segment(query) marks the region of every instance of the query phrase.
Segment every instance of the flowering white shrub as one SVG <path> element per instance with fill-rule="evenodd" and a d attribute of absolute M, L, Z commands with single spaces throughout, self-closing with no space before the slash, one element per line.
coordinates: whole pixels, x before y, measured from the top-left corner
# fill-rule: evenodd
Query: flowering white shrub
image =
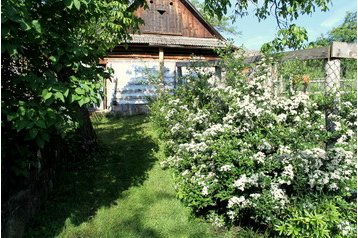
<path fill-rule="evenodd" d="M 321 105 L 302 93 L 290 96 L 275 95 L 266 85 L 269 79 L 265 70 L 261 70 L 247 80 L 238 74 L 230 74 L 229 77 L 237 77 L 236 81 L 229 78 L 219 87 L 214 87 L 205 75 L 200 75 L 196 78 L 186 79 L 187 83 L 174 93 L 163 96 L 152 104 L 152 119 L 158 126 L 167 149 L 168 159 L 162 162 L 163 167 L 173 168 L 175 172 L 178 195 L 185 203 L 200 214 L 207 215 L 212 219 L 234 225 L 246 220 L 260 224 L 272 225 L 284 215 L 287 207 L 293 206 L 292 201 L 316 194 L 324 194 L 328 196 L 344 196 L 350 193 L 350 184 L 356 172 L 356 156 L 351 146 L 355 145 L 356 133 L 355 125 L 338 114 L 331 118 L 337 127 L 335 132 L 326 131 L 325 115 Z M 352 104 L 344 103 L 344 110 L 350 114 L 356 114 Z M 342 230 L 347 231 L 345 224 L 341 223 Z M 329 143 L 332 139 L 336 138 L 337 143 Z"/>

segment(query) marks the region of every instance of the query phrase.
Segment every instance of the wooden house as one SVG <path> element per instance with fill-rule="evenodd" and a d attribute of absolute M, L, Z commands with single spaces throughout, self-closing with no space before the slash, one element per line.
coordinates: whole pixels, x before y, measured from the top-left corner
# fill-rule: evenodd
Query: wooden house
<path fill-rule="evenodd" d="M 146 113 L 148 109 L 146 106 L 148 96 L 154 96 L 155 92 L 148 79 L 149 75 L 157 73 L 162 80 L 166 87 L 175 87 L 178 62 L 188 61 L 194 57 L 201 60 L 216 60 L 219 58 L 213 49 L 223 46 L 225 42 L 224 37 L 212 26 L 206 21 L 188 0 L 147 0 L 148 8 L 137 10 L 136 14 L 144 20 L 144 24 L 140 28 L 140 33 L 131 35 L 132 39 L 128 42 L 127 47 L 121 45 L 115 48 L 104 60 L 106 65 L 114 69 L 114 76 L 112 80 L 106 82 L 105 87 L 106 95 L 101 106 L 104 109 L 119 112 L 126 115 Z"/>

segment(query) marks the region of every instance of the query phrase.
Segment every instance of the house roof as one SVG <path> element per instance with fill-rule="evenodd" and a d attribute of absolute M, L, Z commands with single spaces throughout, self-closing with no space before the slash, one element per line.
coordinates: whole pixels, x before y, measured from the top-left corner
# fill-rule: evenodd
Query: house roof
<path fill-rule="evenodd" d="M 205 48 L 210 48 L 210 49 L 219 47 L 223 47 L 227 44 L 224 40 L 215 38 L 200 38 L 194 37 L 172 36 L 167 35 L 145 34 L 140 35 L 136 34 L 131 34 L 132 39 L 128 41 L 128 43 L 143 44 L 154 46 L 176 47 Z"/>

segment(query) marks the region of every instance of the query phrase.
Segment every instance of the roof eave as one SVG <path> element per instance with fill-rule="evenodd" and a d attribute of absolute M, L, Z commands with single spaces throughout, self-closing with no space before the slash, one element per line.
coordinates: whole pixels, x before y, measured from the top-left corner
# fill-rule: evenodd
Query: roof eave
<path fill-rule="evenodd" d="M 221 46 L 205 46 L 189 45 L 173 45 L 157 44 L 146 44 L 149 46 L 159 47 L 168 48 L 182 48 L 199 49 L 207 49 L 212 50 L 223 47 Z"/>

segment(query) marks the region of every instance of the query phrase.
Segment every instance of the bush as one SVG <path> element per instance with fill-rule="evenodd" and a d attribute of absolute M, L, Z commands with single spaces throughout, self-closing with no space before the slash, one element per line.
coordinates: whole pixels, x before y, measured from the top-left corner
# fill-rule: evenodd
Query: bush
<path fill-rule="evenodd" d="M 355 153 L 356 124 L 337 114 L 329 116 L 335 126 L 335 132 L 326 130 L 325 114 L 321 102 L 310 98 L 304 94 L 300 93 L 287 97 L 276 95 L 270 86 L 276 84 L 270 74 L 268 62 L 264 59 L 253 74 L 245 78 L 237 68 L 233 67 L 233 57 L 228 57 L 230 66 L 227 70 L 225 81 L 218 81 L 207 75 L 197 72 L 186 78 L 186 83 L 174 92 L 163 95 L 151 105 L 152 117 L 166 145 L 167 158 L 161 165 L 174 169 L 178 195 L 183 202 L 197 213 L 208 217 L 218 225 L 257 224 L 269 228 L 279 224 L 284 227 L 283 221 L 291 214 L 292 219 L 297 219 L 293 214 L 310 201 L 319 203 L 318 197 L 339 198 L 350 195 L 352 180 L 355 176 Z M 350 114 L 355 114 L 356 109 L 350 103 L 342 103 L 341 109 L 348 110 Z M 328 234 L 333 234 L 332 226 L 327 226 Z M 235 65 L 243 66 L 240 58 Z M 320 219 L 321 215 L 312 219 Z M 303 217 L 306 213 L 298 214 Z M 310 230 L 316 229 L 313 225 Z"/>
<path fill-rule="evenodd" d="M 351 204 L 338 197 L 325 198 L 316 198 L 313 200 L 307 199 L 304 202 L 290 208 L 284 218 L 276 225 L 275 230 L 279 232 L 279 234 L 289 237 L 308 237 L 306 238 L 315 237 L 356 237 L 357 235 L 355 226 L 351 226 L 355 223 L 355 204 Z"/>

